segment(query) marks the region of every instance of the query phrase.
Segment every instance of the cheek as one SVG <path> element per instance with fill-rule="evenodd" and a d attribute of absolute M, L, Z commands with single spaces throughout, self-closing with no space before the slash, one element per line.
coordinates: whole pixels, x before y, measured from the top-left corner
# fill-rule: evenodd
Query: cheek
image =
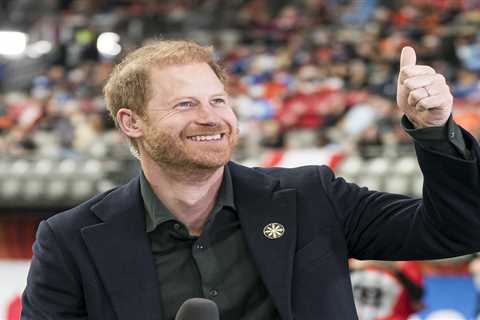
<path fill-rule="evenodd" d="M 229 108 L 227 108 L 221 111 L 220 115 L 224 121 L 228 123 L 231 127 L 235 129 L 237 126 L 237 119 L 234 112 L 233 113 L 233 109 Z"/>
<path fill-rule="evenodd" d="M 173 136 L 178 135 L 182 128 L 180 120 L 179 122 L 176 116 L 175 118 L 173 113 L 168 115 L 165 115 L 161 117 L 155 118 L 151 118 L 149 123 L 147 127 L 147 134 L 156 139 L 160 136 Z"/>
<path fill-rule="evenodd" d="M 158 124 L 159 121 L 166 120 L 175 115 L 181 112 L 181 111 L 173 109 L 173 110 L 168 111 L 162 114 L 157 116 L 155 120 Z"/>

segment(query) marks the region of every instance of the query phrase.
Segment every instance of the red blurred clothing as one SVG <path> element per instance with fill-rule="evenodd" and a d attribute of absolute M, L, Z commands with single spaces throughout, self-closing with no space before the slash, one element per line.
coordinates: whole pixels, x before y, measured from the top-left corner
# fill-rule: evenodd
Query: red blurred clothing
<path fill-rule="evenodd" d="M 21 300 L 20 296 L 17 296 L 8 304 L 7 309 L 6 316 L 6 320 L 16 320 L 20 319 L 21 311 L 22 309 Z"/>
<path fill-rule="evenodd" d="M 420 310 L 422 306 L 418 297 L 414 297 L 411 289 L 409 285 L 405 285 L 405 280 L 400 278 L 398 274 L 402 274 L 404 278 L 419 288 L 423 288 L 423 277 L 420 263 L 412 261 L 408 262 L 396 262 L 394 268 L 388 267 L 383 267 L 382 264 L 373 264 L 352 273 L 352 282 L 357 310 L 360 320 L 406 320 L 413 314 Z"/>
<path fill-rule="evenodd" d="M 286 85 L 283 84 L 279 82 L 273 81 L 264 84 L 264 89 L 265 91 L 263 97 L 266 99 L 271 100 L 276 99 L 280 97 L 285 93 L 287 89 Z"/>
<path fill-rule="evenodd" d="M 394 307 L 391 315 L 384 318 L 379 318 L 378 320 L 405 320 L 411 315 L 419 311 L 419 301 L 414 301 L 410 295 L 408 290 L 404 287 L 400 294 Z M 397 265 L 400 271 L 404 273 L 412 282 L 421 287 L 423 287 L 423 278 L 420 263 L 412 261 L 406 262 L 398 262 Z"/>
<path fill-rule="evenodd" d="M 328 114 L 332 106 L 336 105 L 341 98 L 341 91 L 330 89 L 323 89 L 310 93 L 306 93 L 298 92 L 286 98 L 280 108 L 277 114 L 277 119 L 282 125 L 283 129 L 312 129 L 320 127 L 323 124 L 325 115 Z"/>

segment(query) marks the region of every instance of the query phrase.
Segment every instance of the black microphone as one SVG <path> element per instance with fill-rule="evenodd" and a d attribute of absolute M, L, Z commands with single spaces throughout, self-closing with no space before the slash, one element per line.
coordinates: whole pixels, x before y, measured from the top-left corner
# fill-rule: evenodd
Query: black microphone
<path fill-rule="evenodd" d="M 219 311 L 217 305 L 212 301 L 207 299 L 201 298 L 192 298 L 185 301 L 180 307 L 176 315 L 175 320 L 219 320 Z"/>

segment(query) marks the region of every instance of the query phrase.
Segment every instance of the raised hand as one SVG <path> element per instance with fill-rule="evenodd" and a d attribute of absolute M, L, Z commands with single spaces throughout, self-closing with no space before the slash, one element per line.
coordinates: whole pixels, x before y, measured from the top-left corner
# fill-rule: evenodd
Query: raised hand
<path fill-rule="evenodd" d="M 443 126 L 447 121 L 452 110 L 453 97 L 443 75 L 436 73 L 434 69 L 429 66 L 421 65 L 416 65 L 416 54 L 413 48 L 405 46 L 402 50 L 400 60 L 400 67 L 397 90 L 397 104 L 416 128 L 421 128 L 437 126 Z"/>

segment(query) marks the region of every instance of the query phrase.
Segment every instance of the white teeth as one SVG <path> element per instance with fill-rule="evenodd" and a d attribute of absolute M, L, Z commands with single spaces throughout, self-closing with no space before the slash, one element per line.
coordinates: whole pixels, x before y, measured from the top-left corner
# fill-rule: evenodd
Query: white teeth
<path fill-rule="evenodd" d="M 223 137 L 222 136 L 221 134 L 217 134 L 215 135 L 211 135 L 193 136 L 188 138 L 192 140 L 195 141 L 206 141 L 219 140 Z"/>

